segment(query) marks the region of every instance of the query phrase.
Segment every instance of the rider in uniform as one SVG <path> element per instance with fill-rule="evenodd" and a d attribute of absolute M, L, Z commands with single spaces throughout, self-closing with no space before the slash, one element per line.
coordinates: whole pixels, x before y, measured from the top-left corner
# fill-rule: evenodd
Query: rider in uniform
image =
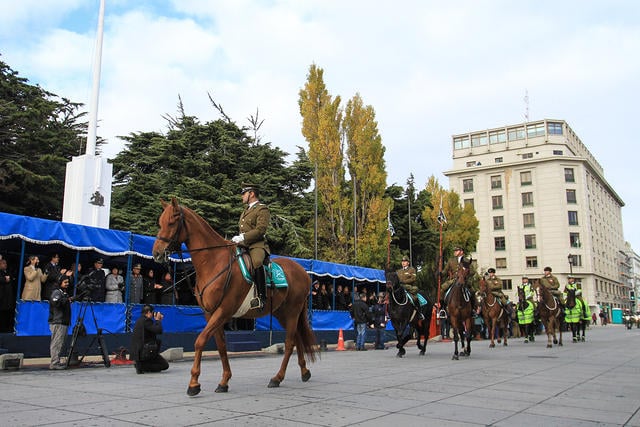
<path fill-rule="evenodd" d="M 494 296 L 499 299 L 502 306 L 506 307 L 507 302 L 507 298 L 504 294 L 502 288 L 502 280 L 496 276 L 496 272 L 494 268 L 489 268 L 487 271 L 488 275 L 485 279 L 489 289 Z"/>
<path fill-rule="evenodd" d="M 407 256 L 403 256 L 401 263 L 402 268 L 396 271 L 400 284 L 410 293 L 412 297 L 412 301 L 420 318 L 425 318 L 420 311 L 420 305 L 418 299 L 418 294 L 419 288 L 415 284 L 417 275 L 414 267 L 410 266 L 410 261 Z"/>
<path fill-rule="evenodd" d="M 259 201 L 259 190 L 257 186 L 252 184 L 242 184 L 242 201 L 246 206 L 239 220 L 239 234 L 235 236 L 231 239 L 232 242 L 247 248 L 250 255 L 253 269 L 253 279 L 257 289 L 258 296 L 251 301 L 251 308 L 262 309 L 266 298 L 266 284 L 263 263 L 265 259 L 270 253 L 269 245 L 266 239 L 266 233 L 270 223 L 270 213 L 268 207 Z"/>
<path fill-rule="evenodd" d="M 556 297 L 562 306 L 564 306 L 564 300 L 562 292 L 559 290 L 560 284 L 558 280 L 552 273 L 552 268 L 548 266 L 544 268 L 544 274 L 542 278 L 540 278 L 540 283 L 548 289 L 552 295 Z"/>
<path fill-rule="evenodd" d="M 471 271 L 467 275 L 465 284 L 468 290 L 470 289 L 469 284 L 471 278 L 475 274 L 471 261 L 464 253 L 464 249 L 460 246 L 456 246 L 454 249 L 454 256 L 448 260 L 443 271 L 442 275 L 447 278 L 441 286 L 441 291 L 444 296 L 447 290 L 455 283 L 457 279 L 456 275 L 459 267 L 468 264 Z M 471 299 L 475 311 L 475 298 L 471 298 Z M 445 305 L 448 302 L 445 297 Z"/>

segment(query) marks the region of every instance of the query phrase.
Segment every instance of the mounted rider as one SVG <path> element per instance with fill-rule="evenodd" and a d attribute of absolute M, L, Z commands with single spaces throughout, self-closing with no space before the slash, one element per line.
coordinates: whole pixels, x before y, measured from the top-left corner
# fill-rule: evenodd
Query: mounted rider
<path fill-rule="evenodd" d="M 421 319 L 425 318 L 420 311 L 420 304 L 418 298 L 418 294 L 419 288 L 415 284 L 417 276 L 416 271 L 414 267 L 410 266 L 410 261 L 407 256 L 403 256 L 401 262 L 402 268 L 398 269 L 396 272 L 400 283 L 411 296 L 412 298 L 412 302 L 417 312 Z"/>
<path fill-rule="evenodd" d="M 266 288 L 265 271 L 263 265 L 264 261 L 270 254 L 270 249 L 266 237 L 266 233 L 270 223 L 270 215 L 269 208 L 264 204 L 259 201 L 259 189 L 257 185 L 243 183 L 241 191 L 242 201 L 246 206 L 239 220 L 239 234 L 235 236 L 231 239 L 232 242 L 247 248 L 252 262 L 253 278 L 257 291 L 257 295 L 251 302 L 251 309 L 262 309 L 266 298 Z"/>
<path fill-rule="evenodd" d="M 441 286 L 441 291 L 445 297 L 445 307 L 447 302 L 446 293 L 449 288 L 457 281 L 457 272 L 460 267 L 465 268 L 467 265 L 470 270 L 466 276 L 465 285 L 467 291 L 471 292 L 470 280 L 476 274 L 470 258 L 465 256 L 465 250 L 460 246 L 456 246 L 454 249 L 454 256 L 449 259 L 446 264 L 442 273 L 443 276 L 447 278 Z M 472 304 L 475 311 L 475 298 L 471 298 Z"/>
<path fill-rule="evenodd" d="M 563 293 L 559 290 L 560 284 L 558 280 L 552 273 L 552 268 L 548 266 L 544 268 L 544 273 L 543 277 L 539 279 L 541 284 L 547 288 L 553 296 L 557 298 L 561 306 L 564 306 L 564 300 Z"/>
<path fill-rule="evenodd" d="M 496 270 L 493 268 L 489 268 L 485 277 L 485 281 L 487 285 L 490 292 L 498 299 L 499 299 L 500 303 L 507 313 L 507 314 L 511 315 L 511 310 L 507 303 L 508 303 L 508 297 L 503 293 L 503 289 L 502 280 L 496 276 Z"/>

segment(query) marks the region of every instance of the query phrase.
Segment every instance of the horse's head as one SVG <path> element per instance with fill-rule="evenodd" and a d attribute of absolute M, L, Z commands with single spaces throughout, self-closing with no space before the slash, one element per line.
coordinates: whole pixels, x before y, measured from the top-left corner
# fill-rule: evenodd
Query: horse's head
<path fill-rule="evenodd" d="M 188 239 L 187 231 L 185 226 L 184 213 L 183 209 L 178 203 L 176 199 L 172 198 L 171 203 L 161 200 L 163 211 L 158 220 L 159 230 L 152 251 L 153 257 L 156 262 L 166 262 L 170 252 L 175 251 L 180 249 L 182 243 Z"/>
<path fill-rule="evenodd" d="M 472 262 L 469 258 L 469 260 L 462 259 L 458 266 L 458 268 L 456 272 L 456 283 L 458 284 L 462 284 L 466 283 L 466 280 L 470 272 L 470 269 Z"/>
<path fill-rule="evenodd" d="M 385 273 L 386 281 L 386 285 L 388 292 L 390 292 L 394 289 L 399 286 L 399 279 L 397 273 L 394 271 L 388 271 Z"/>
<path fill-rule="evenodd" d="M 566 290 L 567 294 L 566 301 L 566 307 L 570 309 L 574 308 L 576 304 L 576 289 L 574 288 L 567 288 Z"/>

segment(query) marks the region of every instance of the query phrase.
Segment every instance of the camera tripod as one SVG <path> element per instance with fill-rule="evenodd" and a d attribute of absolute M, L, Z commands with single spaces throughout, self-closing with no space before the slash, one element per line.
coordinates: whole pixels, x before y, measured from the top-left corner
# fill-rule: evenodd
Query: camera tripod
<path fill-rule="evenodd" d="M 76 323 L 74 326 L 65 366 L 68 368 L 77 343 L 78 336 L 86 335 L 86 330 L 83 323 L 88 307 L 90 310 L 95 327 L 97 332 L 79 360 L 79 363 L 82 362 L 87 353 L 96 341 L 100 350 L 105 367 L 110 367 L 111 363 L 107 347 L 105 343 L 101 328 L 99 328 L 93 307 L 91 301 L 82 301 L 80 304 L 80 309 Z"/>

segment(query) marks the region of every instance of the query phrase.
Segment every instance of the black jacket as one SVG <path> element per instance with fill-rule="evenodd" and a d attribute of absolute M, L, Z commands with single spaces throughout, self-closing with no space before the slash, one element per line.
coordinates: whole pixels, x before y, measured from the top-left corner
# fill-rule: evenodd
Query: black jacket
<path fill-rule="evenodd" d="M 133 361 L 138 361 L 144 342 L 153 342 L 157 340 L 156 335 L 161 334 L 163 330 L 161 321 L 155 321 L 151 318 L 146 318 L 143 314 L 135 323 L 132 335 L 130 349 L 130 355 Z"/>
<path fill-rule="evenodd" d="M 51 294 L 49 304 L 49 312 L 48 323 L 55 324 L 70 325 L 71 315 L 71 303 L 67 294 L 62 288 L 55 288 Z"/>
<path fill-rule="evenodd" d="M 354 323 L 358 324 L 359 323 L 368 323 L 369 321 L 368 319 L 369 307 L 365 301 L 358 299 L 353 304 L 353 313 Z"/>

